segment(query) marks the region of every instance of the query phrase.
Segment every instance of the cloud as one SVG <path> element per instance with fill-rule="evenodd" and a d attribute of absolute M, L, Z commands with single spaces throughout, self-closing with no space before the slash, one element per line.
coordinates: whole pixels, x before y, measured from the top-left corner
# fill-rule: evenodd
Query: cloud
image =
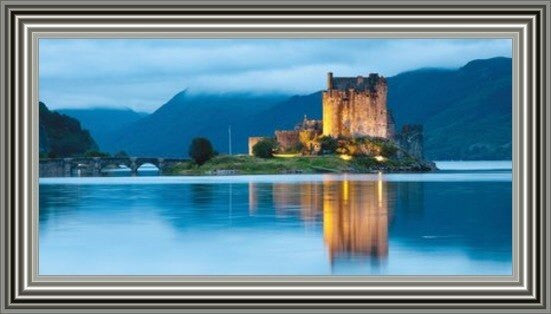
<path fill-rule="evenodd" d="M 39 97 L 53 108 L 83 108 L 97 106 L 126 107 L 141 111 L 153 111 L 181 90 L 188 88 L 194 92 L 273 92 L 294 94 L 314 92 L 324 87 L 326 72 L 332 71 L 339 76 L 365 74 L 377 72 L 385 76 L 391 76 L 404 71 L 425 67 L 458 67 L 473 59 L 512 55 L 512 41 L 507 39 L 41 39 L 39 45 Z"/>

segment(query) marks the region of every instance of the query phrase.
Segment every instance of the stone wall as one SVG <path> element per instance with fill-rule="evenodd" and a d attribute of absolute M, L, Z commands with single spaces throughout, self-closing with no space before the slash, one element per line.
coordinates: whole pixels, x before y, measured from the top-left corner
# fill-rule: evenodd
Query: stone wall
<path fill-rule="evenodd" d="M 63 159 L 59 158 L 60 159 L 50 159 L 40 160 L 39 165 L 39 177 L 62 177 L 71 175 L 71 168 L 66 167 L 66 164 Z"/>
<path fill-rule="evenodd" d="M 296 149 L 300 144 L 300 136 L 298 130 L 279 130 L 275 131 L 276 139 L 279 146 L 279 151 L 283 153 L 283 152 L 296 151 Z"/>
<path fill-rule="evenodd" d="M 323 135 L 335 137 L 343 136 L 346 137 L 359 137 L 366 136 L 388 138 L 394 137 L 394 123 L 389 110 L 387 108 L 387 83 L 385 79 L 375 74 L 371 74 L 367 79 L 360 76 L 356 78 L 333 78 L 329 73 L 328 80 L 328 89 L 323 92 L 322 100 L 323 122 Z"/>

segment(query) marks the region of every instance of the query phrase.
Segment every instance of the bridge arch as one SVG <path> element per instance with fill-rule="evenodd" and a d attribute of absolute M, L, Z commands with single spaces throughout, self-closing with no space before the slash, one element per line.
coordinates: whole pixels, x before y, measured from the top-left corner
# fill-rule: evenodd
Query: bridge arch
<path fill-rule="evenodd" d="M 136 171 L 138 172 L 143 171 L 150 171 L 148 172 L 155 171 L 159 173 L 159 174 L 161 173 L 161 169 L 159 168 L 159 164 L 157 163 L 143 162 L 145 163 L 138 164 L 137 167 Z"/>

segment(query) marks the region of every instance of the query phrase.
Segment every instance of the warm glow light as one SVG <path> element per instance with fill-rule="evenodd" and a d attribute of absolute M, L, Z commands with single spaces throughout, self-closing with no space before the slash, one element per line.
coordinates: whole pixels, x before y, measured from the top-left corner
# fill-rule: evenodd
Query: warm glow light
<path fill-rule="evenodd" d="M 297 153 L 293 154 L 275 154 L 272 156 L 276 157 L 285 158 L 290 158 L 299 156 L 299 154 Z"/>
<path fill-rule="evenodd" d="M 382 156 L 377 156 L 373 157 L 378 161 L 381 162 L 386 160 L 386 158 Z"/>
<path fill-rule="evenodd" d="M 382 176 L 382 172 L 379 171 L 378 174 L 377 186 L 378 202 L 379 207 L 383 206 L 382 205 L 383 195 L 383 185 Z"/>
<path fill-rule="evenodd" d="M 349 197 L 349 182 L 348 180 L 344 180 L 343 182 L 342 180 L 343 199 L 344 201 L 348 201 Z"/>
<path fill-rule="evenodd" d="M 352 158 L 352 156 L 344 154 L 338 156 L 340 157 L 340 158 L 344 160 L 351 160 Z"/>

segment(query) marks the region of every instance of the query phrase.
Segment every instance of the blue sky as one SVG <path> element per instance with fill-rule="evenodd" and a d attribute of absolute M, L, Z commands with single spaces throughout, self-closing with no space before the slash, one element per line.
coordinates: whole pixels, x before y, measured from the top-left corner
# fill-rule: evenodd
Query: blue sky
<path fill-rule="evenodd" d="M 186 89 L 194 93 L 213 92 L 217 93 L 234 92 L 270 92 L 290 94 L 306 94 L 325 88 L 326 72 L 333 71 L 335 76 L 354 76 L 377 72 L 387 77 L 406 71 L 426 67 L 458 68 L 471 60 L 502 56 L 511 57 L 513 43 L 508 39 L 163 39 L 39 39 L 39 99 L 52 108 L 126 107 L 139 111 L 152 112 L 180 91 Z"/>

